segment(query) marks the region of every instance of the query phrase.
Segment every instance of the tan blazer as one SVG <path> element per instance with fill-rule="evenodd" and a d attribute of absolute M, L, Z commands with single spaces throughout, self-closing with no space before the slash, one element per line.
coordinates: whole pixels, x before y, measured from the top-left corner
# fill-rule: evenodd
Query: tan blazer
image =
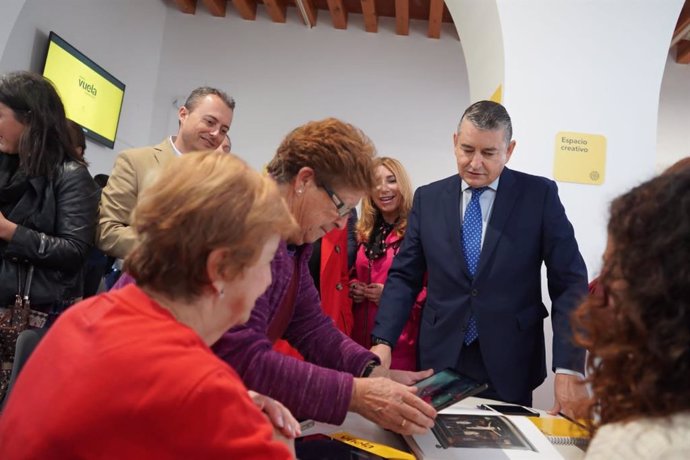
<path fill-rule="evenodd" d="M 138 201 L 139 194 L 144 188 L 152 183 L 163 168 L 177 156 L 168 138 L 158 145 L 132 149 L 121 152 L 118 156 L 107 184 L 102 193 L 99 211 L 99 219 L 96 236 L 97 246 L 108 255 L 119 258 L 124 258 L 134 247 L 136 240 L 135 231 L 130 227 L 131 221 L 131 215 Z"/>

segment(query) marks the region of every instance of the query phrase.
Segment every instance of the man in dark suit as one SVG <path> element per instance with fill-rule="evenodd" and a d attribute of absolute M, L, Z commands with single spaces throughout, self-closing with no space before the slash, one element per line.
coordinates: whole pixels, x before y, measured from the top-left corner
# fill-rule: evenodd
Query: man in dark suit
<path fill-rule="evenodd" d="M 382 296 L 373 335 L 374 351 L 388 363 L 391 345 L 396 342 L 423 282 L 424 274 L 428 272 L 428 297 L 423 312 L 419 341 L 420 369 L 432 368 L 436 371 L 451 367 L 491 386 L 482 396 L 528 405 L 532 403 L 532 392 L 546 377 L 543 321 L 549 314 L 542 301 L 541 280 L 541 262 L 546 264 L 554 335 L 553 346 L 553 368 L 556 373 L 554 411 L 571 409 L 571 403 L 586 396 L 585 388 L 578 383 L 582 377 L 585 351 L 573 345 L 569 315 L 587 292 L 587 271 L 554 181 L 505 168 L 515 148 L 510 117 L 502 105 L 489 101 L 479 101 L 466 110 L 453 138 L 459 174 L 419 188 L 415 194 L 405 239 L 390 271 Z"/>

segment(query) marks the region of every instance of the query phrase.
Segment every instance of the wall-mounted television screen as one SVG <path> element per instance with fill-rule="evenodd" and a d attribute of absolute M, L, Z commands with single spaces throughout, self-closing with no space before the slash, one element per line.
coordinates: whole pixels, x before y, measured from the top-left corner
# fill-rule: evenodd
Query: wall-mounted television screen
<path fill-rule="evenodd" d="M 43 75 L 53 83 L 61 97 L 68 118 L 82 126 L 87 137 L 112 149 L 115 141 L 124 95 L 125 85 L 56 34 L 50 31 L 48 47 L 43 71 Z"/>

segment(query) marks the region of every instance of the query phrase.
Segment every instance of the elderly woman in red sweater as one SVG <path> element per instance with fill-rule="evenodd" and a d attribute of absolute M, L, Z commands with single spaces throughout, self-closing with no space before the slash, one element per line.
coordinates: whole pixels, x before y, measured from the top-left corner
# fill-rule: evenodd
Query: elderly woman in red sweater
<path fill-rule="evenodd" d="M 150 458 L 187 459 L 244 458 L 291 459 L 291 441 L 277 433 L 249 396 L 248 391 L 233 368 L 215 356 L 209 347 L 230 327 L 247 321 L 255 302 L 271 282 L 271 262 L 281 239 L 295 230 L 295 224 L 273 182 L 255 172 L 234 156 L 223 153 L 187 154 L 174 161 L 153 186 L 145 191 L 133 217 L 140 242 L 126 260 L 126 269 L 137 278 L 138 284 L 82 301 L 61 316 L 36 349 L 19 376 L 0 420 L 0 444 L 3 458 Z M 278 402 L 265 399 L 261 402 L 278 410 L 276 422 L 289 437 L 299 434 L 298 424 Z"/>

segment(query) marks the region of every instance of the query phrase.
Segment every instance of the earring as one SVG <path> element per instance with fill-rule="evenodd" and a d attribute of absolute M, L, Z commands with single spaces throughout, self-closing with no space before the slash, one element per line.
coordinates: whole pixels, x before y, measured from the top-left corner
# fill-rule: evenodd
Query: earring
<path fill-rule="evenodd" d="M 298 195 L 301 195 L 303 193 L 303 189 L 298 189 L 297 192 Z"/>
<path fill-rule="evenodd" d="M 217 294 L 219 298 L 223 298 L 224 296 L 224 285 L 219 283 L 218 285 L 214 285 L 215 289 L 216 287 Z"/>

